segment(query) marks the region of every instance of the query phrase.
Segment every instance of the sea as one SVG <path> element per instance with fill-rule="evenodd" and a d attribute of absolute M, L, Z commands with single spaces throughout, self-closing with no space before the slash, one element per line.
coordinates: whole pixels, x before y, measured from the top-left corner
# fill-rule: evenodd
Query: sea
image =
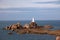
<path fill-rule="evenodd" d="M 14 32 L 12 33 L 14 34 L 10 35 L 7 33 L 10 31 L 1 29 L 3 28 L 10 25 L 15 24 L 19 22 L 21 25 L 28 24 L 32 21 L 28 20 L 22 20 L 20 21 L 0 21 L 0 40 L 55 40 L 56 38 L 56 36 L 54 35 L 50 35 L 46 34 L 42 35 L 44 34 L 18 34 Z M 36 20 L 35 22 L 39 25 L 43 26 L 46 25 L 52 25 L 53 27 L 54 28 L 49 30 L 60 30 L 60 20 Z"/>

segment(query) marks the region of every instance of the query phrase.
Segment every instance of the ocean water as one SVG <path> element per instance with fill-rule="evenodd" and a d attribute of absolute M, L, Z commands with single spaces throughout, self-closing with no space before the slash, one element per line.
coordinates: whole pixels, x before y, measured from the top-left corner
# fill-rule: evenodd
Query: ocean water
<path fill-rule="evenodd" d="M 0 21 L 0 40 L 55 40 L 56 36 L 52 35 L 49 35 L 45 34 L 47 35 L 35 34 L 18 34 L 14 32 L 12 33 L 14 34 L 10 35 L 7 33 L 10 32 L 6 30 L 2 30 L 2 28 L 8 26 L 12 24 L 14 24 L 18 22 L 22 25 L 27 24 L 25 23 L 30 23 L 32 21 L 28 21 L 27 20 L 23 21 Z M 55 30 L 60 29 L 60 20 L 48 20 L 50 21 L 46 20 L 45 21 L 37 20 L 36 20 L 36 23 L 39 25 L 43 25 L 41 26 L 46 25 L 52 25 L 54 28 L 50 30 Z"/>

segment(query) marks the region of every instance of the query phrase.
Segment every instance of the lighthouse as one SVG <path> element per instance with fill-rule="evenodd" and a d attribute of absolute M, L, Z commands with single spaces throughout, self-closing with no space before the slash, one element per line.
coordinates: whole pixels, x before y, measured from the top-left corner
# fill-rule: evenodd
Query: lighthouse
<path fill-rule="evenodd" d="M 32 22 L 35 22 L 34 18 L 32 18 Z"/>
<path fill-rule="evenodd" d="M 30 27 L 28 28 L 36 28 L 37 27 L 37 23 L 36 23 L 34 18 L 32 18 L 32 20 L 30 24 L 29 25 Z"/>

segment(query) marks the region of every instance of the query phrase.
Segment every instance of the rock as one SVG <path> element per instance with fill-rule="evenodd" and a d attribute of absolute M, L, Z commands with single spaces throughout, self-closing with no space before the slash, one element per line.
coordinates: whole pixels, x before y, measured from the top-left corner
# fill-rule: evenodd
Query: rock
<path fill-rule="evenodd" d="M 29 24 L 30 28 L 36 28 L 37 26 L 36 22 L 32 22 Z"/>
<path fill-rule="evenodd" d="M 46 25 L 43 27 L 49 29 L 53 28 L 51 25 Z"/>
<path fill-rule="evenodd" d="M 29 28 L 29 24 L 26 24 L 22 27 L 25 28 Z"/>
<path fill-rule="evenodd" d="M 57 35 L 56 40 L 60 40 L 60 36 L 58 36 Z"/>
<path fill-rule="evenodd" d="M 14 34 L 12 32 L 8 32 L 9 35 Z"/>
<path fill-rule="evenodd" d="M 22 29 L 23 28 L 21 24 L 17 23 L 18 24 L 13 24 L 11 28 L 13 30 L 18 29 Z"/>
<path fill-rule="evenodd" d="M 17 29 L 22 29 L 23 28 L 21 24 L 19 23 L 17 23 Z"/>
<path fill-rule="evenodd" d="M 40 29 L 44 27 L 45 26 L 37 26 L 36 28 Z"/>
<path fill-rule="evenodd" d="M 11 30 L 15 29 L 13 30 L 17 29 L 17 25 L 15 24 L 13 24 L 11 28 Z"/>
<path fill-rule="evenodd" d="M 20 23 L 16 23 L 18 24 L 15 24 L 8 26 L 4 29 L 9 30 L 15 31 L 13 30 L 17 29 L 22 29 L 23 28 L 21 24 Z"/>
<path fill-rule="evenodd" d="M 4 28 L 7 30 L 11 30 L 11 27 L 6 26 L 8 27 Z"/>

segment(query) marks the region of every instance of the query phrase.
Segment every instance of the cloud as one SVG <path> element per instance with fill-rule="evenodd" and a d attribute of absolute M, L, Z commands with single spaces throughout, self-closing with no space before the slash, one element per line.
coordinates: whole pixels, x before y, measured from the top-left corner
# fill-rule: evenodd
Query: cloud
<path fill-rule="evenodd" d="M 42 4 L 60 4 L 60 1 L 53 1 L 49 2 L 35 2 L 33 3 Z"/>
<path fill-rule="evenodd" d="M 39 4 L 29 3 L 25 3 L 23 4 L 12 4 L 12 6 L 8 4 L 6 5 L 1 5 L 0 8 L 19 8 L 30 7 L 34 7 L 45 8 L 56 8 L 60 7 L 60 5 L 58 4 Z"/>
<path fill-rule="evenodd" d="M 48 2 L 55 1 L 59 1 L 57 0 L 32 0 L 32 2 Z"/>
<path fill-rule="evenodd" d="M 5 11 L 0 11 L 0 13 L 15 13 L 26 12 L 33 12 L 31 11 L 11 11 L 5 10 L 7 11 L 3 10 Z"/>
<path fill-rule="evenodd" d="M 53 3 L 60 3 L 55 1 L 59 1 L 57 0 L 2 0 L 2 2 L 0 2 L 0 8 L 22 8 L 27 7 L 25 8 L 30 7 L 34 7 L 39 8 L 37 7 L 42 8 L 55 8 L 58 7 L 56 8 L 60 7 L 60 4 L 50 4 Z M 48 5 L 48 2 L 52 2 L 50 3 Z"/>

